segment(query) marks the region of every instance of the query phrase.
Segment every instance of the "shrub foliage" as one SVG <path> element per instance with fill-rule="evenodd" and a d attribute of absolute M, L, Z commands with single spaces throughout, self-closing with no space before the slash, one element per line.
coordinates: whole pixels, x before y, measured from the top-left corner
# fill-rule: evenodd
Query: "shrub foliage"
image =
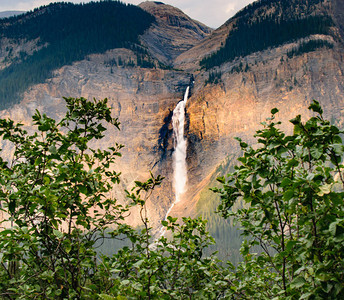
<path fill-rule="evenodd" d="M 314 101 L 309 107 L 316 115 L 303 124 L 300 115 L 290 121 L 294 126 L 294 135 L 287 135 L 278 128 L 279 122 L 273 121 L 278 109 L 272 109 L 272 117 L 256 135 L 260 146 L 256 149 L 239 140 L 244 155 L 238 160 L 242 163 L 228 178 L 218 178 L 224 188 L 214 190 L 221 194 L 222 202 L 218 208 L 224 217 L 233 216 L 241 226 L 244 233 L 248 238 L 242 246 L 244 261 L 232 275 L 234 294 L 252 299 L 341 299 L 344 295 L 344 258 L 342 249 L 344 244 L 344 222 L 343 187 L 344 183 L 342 159 L 344 151 L 341 136 L 342 132 L 323 118 L 323 112 L 318 102 Z M 240 199 L 245 203 L 245 207 L 236 211 L 231 211 L 232 205 Z M 251 248 L 258 244 L 262 250 L 262 254 L 254 254 Z"/>
<path fill-rule="evenodd" d="M 315 101 L 309 106 L 315 116 L 303 123 L 300 116 L 291 120 L 295 133 L 287 135 L 279 129 L 280 123 L 275 121 L 276 109 L 271 110 L 272 116 L 256 134 L 259 146 L 252 148 L 239 139 L 243 154 L 234 172 L 218 179 L 223 187 L 212 189 L 222 197 L 218 210 L 224 218 L 233 217 L 246 237 L 240 249 L 244 260 L 235 268 L 229 261 L 227 268 L 212 254 L 206 256 L 204 250 L 215 242 L 206 229 L 206 221 L 201 219 L 183 218 L 179 220 L 170 216 L 162 222 L 160 230 L 154 231 L 150 226 L 146 209 L 146 203 L 154 189 L 164 178 L 152 174 L 146 182 L 136 181 L 133 188 L 127 192 L 128 204 L 123 206 L 110 193 L 121 179 L 113 166 L 122 146 L 117 144 L 105 150 L 92 148 L 92 141 L 103 138 L 107 126 L 119 127 L 118 119 L 112 117 L 106 101 L 66 98 L 67 110 L 65 117 L 57 121 L 37 111 L 33 117 L 34 133 L 28 133 L 21 124 L 16 124 L 11 120 L 0 120 L 0 135 L 3 145 L 10 144 L 14 150 L 11 160 L 0 159 L 0 202 L 3 217 L 0 230 L 0 297 L 6 299 L 222 299 L 342 299 L 344 295 L 344 221 L 343 190 L 344 180 L 342 159 L 344 151 L 340 130 L 325 120 L 319 103 Z M 96 248 L 108 239 L 122 241 L 119 251 L 105 256 Z M 127 224 L 126 217 L 131 206 L 139 208 L 142 227 L 133 228 Z M 234 210 L 233 206 L 239 201 L 245 203 Z M 260 252 L 254 253 L 258 245 Z"/>

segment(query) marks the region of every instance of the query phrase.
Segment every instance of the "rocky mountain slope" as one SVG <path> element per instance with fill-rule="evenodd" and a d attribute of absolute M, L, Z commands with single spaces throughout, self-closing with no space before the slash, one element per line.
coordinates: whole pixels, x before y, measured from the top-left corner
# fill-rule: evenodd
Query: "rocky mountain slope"
<path fill-rule="evenodd" d="M 304 118 L 309 117 L 308 106 L 313 98 L 320 101 L 328 117 L 343 128 L 344 90 L 344 56 L 341 32 L 344 19 L 338 18 L 344 12 L 339 1 L 288 1 L 290 5 L 282 1 L 258 1 L 243 10 L 193 48 L 181 54 L 175 61 L 175 66 L 195 74 L 196 81 L 193 95 L 186 108 L 189 117 L 188 130 L 189 151 L 188 156 L 189 174 L 189 189 L 186 197 L 189 208 L 185 210 L 186 204 L 180 202 L 180 211 L 191 212 L 195 210 L 196 204 L 200 197 L 202 188 L 207 186 L 210 174 L 221 164 L 226 164 L 226 157 L 238 152 L 237 142 L 233 139 L 236 135 L 254 143 L 252 137 L 259 124 L 267 118 L 272 108 L 277 107 L 280 111 L 278 116 L 283 123 L 285 129 L 288 129 L 288 120 L 301 113 Z M 199 62 L 213 53 L 217 53 L 228 42 L 234 49 L 235 43 L 229 37 L 233 37 L 242 24 L 262 25 L 259 20 L 265 21 L 274 18 L 292 20 L 299 18 L 322 16 L 333 20 L 327 32 L 309 34 L 297 39 L 286 40 L 282 43 L 226 61 L 207 70 L 204 68 L 200 70 Z M 304 49 L 304 45 L 312 45 L 319 42 L 319 47 Z"/>
<path fill-rule="evenodd" d="M 144 44 L 152 55 L 160 61 L 167 65 L 172 65 L 175 58 L 184 52 L 196 45 L 201 40 L 210 34 L 212 30 L 200 22 L 193 20 L 178 9 L 169 5 L 166 5 L 160 2 L 153 2 L 147 1 L 142 3 L 138 6 L 156 17 L 156 22 L 141 38 Z"/>
<path fill-rule="evenodd" d="M 173 146 L 171 142 L 171 114 L 176 104 L 183 96 L 184 91 L 190 80 L 190 74 L 164 66 L 184 50 L 189 49 L 210 33 L 210 29 L 199 23 L 192 20 L 180 11 L 170 6 L 159 4 L 142 3 L 146 10 L 155 9 L 157 20 L 141 37 L 142 43 L 148 49 L 138 51 L 135 45 L 106 51 L 105 53 L 88 55 L 85 59 L 65 66 L 54 71 L 53 76 L 49 78 L 43 83 L 31 86 L 22 96 L 21 103 L 1 112 L 1 117 L 9 117 L 22 122 L 30 127 L 30 117 L 36 108 L 58 118 L 63 114 L 64 102 L 61 97 L 108 98 L 115 114 L 121 123 L 121 131 L 109 131 L 107 137 L 99 147 L 107 147 L 116 142 L 124 144 L 123 157 L 119 159 L 117 167 L 122 173 L 122 187 L 118 190 L 123 192 L 124 188 L 130 187 L 134 180 L 146 180 L 151 170 L 154 174 L 161 174 L 167 178 L 162 186 L 148 204 L 150 214 L 155 224 L 163 217 L 174 198 L 171 179 L 171 153 Z M 6 67 L 6 58 L 8 63 L 15 63 L 15 59 L 10 59 L 6 49 L 10 44 L 13 48 L 12 53 L 18 52 L 25 47 L 26 55 L 30 55 L 29 45 L 34 45 L 34 41 L 21 39 L 8 41 L 3 37 L 3 66 Z M 169 47 L 167 51 L 163 52 L 164 57 L 160 57 L 159 42 Z M 138 59 L 144 60 L 149 63 L 149 67 L 139 65 Z M 133 212 L 132 223 L 140 222 Z M 123 193 L 119 192 L 118 197 L 124 199 Z M 11 150 L 4 148 L 5 152 Z M 170 144 L 166 145 L 169 138 Z M 162 36 L 165 40 L 161 41 Z"/>
<path fill-rule="evenodd" d="M 155 192 L 148 205 L 149 213 L 155 225 L 162 219 L 173 201 L 172 164 L 173 141 L 171 120 L 173 108 L 182 97 L 192 75 L 195 80 L 186 109 L 187 113 L 186 132 L 188 144 L 188 189 L 183 200 L 172 210 L 171 215 L 196 215 L 200 213 L 208 214 L 215 199 L 205 192 L 218 173 L 225 172 L 233 162 L 239 148 L 233 138 L 239 136 L 252 142 L 251 136 L 273 107 L 280 108 L 279 118 L 285 123 L 297 114 L 302 114 L 305 118 L 309 115 L 307 107 L 313 98 L 320 101 L 328 117 L 343 127 L 344 92 L 343 6 L 341 0 L 294 0 L 282 1 L 260 0 L 244 9 L 215 31 L 190 18 L 176 8 L 157 2 L 143 2 L 140 7 L 154 16 L 155 20 L 139 38 L 141 45 L 108 50 L 99 54 L 93 54 L 55 70 L 48 79 L 27 89 L 21 98 L 20 104 L 1 112 L 1 117 L 10 117 L 30 125 L 29 117 L 37 108 L 57 117 L 63 113 L 63 96 L 107 98 L 121 122 L 121 132 L 111 132 L 102 146 L 109 146 L 116 141 L 124 144 L 123 157 L 118 160 L 118 169 L 122 171 L 122 185 L 127 188 L 133 181 L 147 178 L 149 170 L 166 177 L 162 187 Z M 11 40 L 2 36 L 0 47 L 0 65 L 5 69 L 23 51 L 28 55 L 43 45 L 35 40 Z M 265 43 L 251 43 L 260 32 L 267 32 Z M 277 32 L 266 30 L 266 25 L 279 24 Z M 296 24 L 303 30 L 294 30 L 292 35 L 278 33 L 291 31 L 295 26 L 290 24 Z M 139 65 L 138 59 L 146 61 L 146 66 Z M 134 224 L 137 219 L 134 212 L 131 218 Z M 205 203 L 200 210 L 199 202 Z M 253 33 L 252 38 L 244 38 Z M 204 64 L 207 59 L 212 64 Z M 264 41 L 264 35 L 258 39 Z"/>

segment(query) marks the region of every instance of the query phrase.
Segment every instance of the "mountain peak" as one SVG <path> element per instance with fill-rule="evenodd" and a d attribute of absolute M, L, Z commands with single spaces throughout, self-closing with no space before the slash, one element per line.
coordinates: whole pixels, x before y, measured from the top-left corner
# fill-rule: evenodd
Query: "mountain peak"
<path fill-rule="evenodd" d="M 139 4 L 139 8 L 140 7 L 153 15 L 158 19 L 166 23 L 171 26 L 188 28 L 193 30 L 199 34 L 204 37 L 206 33 L 210 33 L 212 30 L 201 22 L 192 19 L 181 10 L 173 6 L 164 3 L 162 2 L 146 1 Z"/>
<path fill-rule="evenodd" d="M 156 24 L 150 27 L 144 35 L 143 34 L 142 40 L 158 60 L 168 65 L 171 65 L 174 59 L 183 52 L 188 50 L 194 46 L 206 37 L 212 32 L 212 29 L 203 24 L 202 23 L 192 19 L 179 9 L 170 5 L 165 4 L 161 2 L 146 1 L 139 4 L 139 7 L 154 16 L 156 20 Z"/>
<path fill-rule="evenodd" d="M 25 11 L 3 11 L 1 12 L 0 13 L 0 20 L 1 18 L 5 18 L 9 17 L 14 16 L 25 13 Z"/>
<path fill-rule="evenodd" d="M 339 33 L 343 33 L 342 19 L 344 6 L 340 0 L 285 0 L 281 1 L 265 0 L 261 0 L 252 3 L 240 11 L 219 28 L 213 32 L 211 36 L 207 38 L 194 48 L 189 51 L 182 54 L 176 59 L 175 66 L 183 69 L 192 68 L 198 68 L 199 64 L 207 69 L 218 67 L 225 63 L 229 63 L 252 54 L 283 46 L 284 45 L 298 42 L 302 47 L 311 49 L 315 48 L 330 47 L 334 47 L 333 40 L 338 41 L 342 40 Z M 182 60 L 184 66 L 179 65 Z M 185 66 L 186 61 L 191 63 Z"/>

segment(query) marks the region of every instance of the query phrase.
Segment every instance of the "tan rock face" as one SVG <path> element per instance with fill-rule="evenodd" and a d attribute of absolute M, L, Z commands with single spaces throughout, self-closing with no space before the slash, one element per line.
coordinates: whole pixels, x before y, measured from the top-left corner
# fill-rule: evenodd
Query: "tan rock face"
<path fill-rule="evenodd" d="M 121 121 L 120 131 L 110 129 L 106 137 L 95 146 L 103 148 L 109 147 L 117 142 L 126 146 L 121 152 L 123 156 L 118 161 L 115 169 L 122 172 L 122 184 L 117 195 L 123 200 L 124 188 L 129 188 L 135 180 L 145 180 L 149 178 L 149 170 L 156 174 L 160 174 L 169 178 L 171 166 L 169 161 L 162 158 L 170 155 L 161 145 L 164 138 L 168 138 L 168 131 L 161 133 L 161 130 L 177 102 L 183 97 L 184 87 L 189 83 L 189 75 L 183 72 L 170 70 L 115 67 L 111 68 L 105 64 L 110 59 L 120 56 L 124 58 L 133 54 L 130 50 L 122 49 L 117 49 L 102 55 L 92 55 L 88 59 L 63 68 L 55 72 L 55 76 L 44 84 L 36 85 L 25 93 L 23 101 L 8 111 L 1 112 L 1 117 L 9 117 L 30 126 L 31 118 L 36 109 L 40 110 L 57 119 L 61 118 L 65 110 L 62 97 L 84 97 L 90 99 L 95 98 L 99 99 L 108 98 L 109 104 L 113 110 L 113 114 Z M 157 219 L 163 216 L 170 199 L 173 199 L 171 181 L 167 178 L 162 186 L 163 194 L 158 191 L 155 198 L 148 204 L 150 213 Z M 134 223 L 140 221 L 134 213 L 132 222 Z"/>
<path fill-rule="evenodd" d="M 10 110 L 1 112 L 1 117 L 10 117 L 30 126 L 30 118 L 36 108 L 60 119 L 64 111 L 63 97 L 108 98 L 114 113 L 121 123 L 121 131 L 110 130 L 106 138 L 94 146 L 108 147 L 117 142 L 124 144 L 123 157 L 118 160 L 116 169 L 122 172 L 122 183 L 114 193 L 124 201 L 122 190 L 131 186 L 134 180 L 146 180 L 149 176 L 149 171 L 166 177 L 162 186 L 155 191 L 148 204 L 148 211 L 155 227 L 163 217 L 174 199 L 172 180 L 172 159 L 173 143 L 171 122 L 172 112 L 190 81 L 191 72 L 196 78 L 186 109 L 187 114 L 185 128 L 188 144 L 187 159 L 189 179 L 188 188 L 183 200 L 175 206 L 171 214 L 180 216 L 194 213 L 199 193 L 208 183 L 215 168 L 229 155 L 239 153 L 235 135 L 254 143 L 252 136 L 259 127 L 259 123 L 270 116 L 270 110 L 276 106 L 280 111 L 277 117 L 285 124 L 299 113 L 305 119 L 310 116 L 307 108 L 312 99 L 320 101 L 327 116 L 344 128 L 344 51 L 341 42 L 329 36 L 314 36 L 309 38 L 329 40 L 335 44 L 331 51 L 325 48 L 288 59 L 286 53 L 296 45 L 298 41 L 250 55 L 225 64 L 216 70 L 222 73 L 219 84 L 205 86 L 210 73 L 199 69 L 199 59 L 221 47 L 234 23 L 230 21 L 209 35 L 209 29 L 187 17 L 178 10 L 168 6 L 144 1 L 140 6 L 156 16 L 157 22 L 141 38 L 151 54 L 165 64 L 171 64 L 184 71 L 156 69 L 145 69 L 137 67 L 111 67 L 108 62 L 119 57 L 124 61 L 135 60 L 135 55 L 131 50 L 123 49 L 112 50 L 100 55 L 92 55 L 87 59 L 62 68 L 56 71 L 53 77 L 44 83 L 30 88 L 25 94 L 21 103 Z M 231 70 L 241 63 L 248 66 L 248 70 L 239 72 Z M 138 212 L 133 212 L 130 219 L 133 224 L 139 224 Z"/>
<path fill-rule="evenodd" d="M 344 72 L 342 39 L 338 30 L 343 33 L 343 6 L 341 1 L 317 1 L 313 3 L 305 1 L 295 1 L 295 6 L 291 6 L 284 11 L 280 11 L 273 2 L 269 7 L 263 5 L 254 10 L 244 10 L 210 35 L 193 48 L 184 52 L 175 59 L 175 67 L 197 74 L 192 98 L 188 101 L 187 112 L 189 117 L 188 128 L 188 143 L 189 188 L 184 200 L 176 207 L 175 212 L 192 214 L 195 210 L 195 206 L 200 190 L 206 186 L 209 181 L 209 176 L 224 159 L 239 151 L 238 143 L 233 138 L 237 136 L 254 143 L 253 135 L 263 121 L 270 116 L 271 109 L 276 107 L 280 110 L 278 117 L 283 123 L 283 129 L 290 130 L 289 120 L 299 114 L 306 120 L 310 115 L 308 107 L 313 98 L 320 101 L 325 111 L 325 115 L 338 125 L 343 127 L 344 91 Z M 220 48 L 240 17 L 252 20 L 271 14 L 287 16 L 292 13 L 301 14 L 329 14 L 335 20 L 335 25 L 332 29 L 332 36 L 316 35 L 286 44 L 279 47 L 252 54 L 243 58 L 238 58 L 233 62 L 224 64 L 220 67 L 212 70 L 222 74 L 219 84 L 205 86 L 209 73 L 199 69 L 199 61 L 206 56 Z M 325 48 L 288 59 L 286 53 L 302 42 L 310 39 L 325 40 L 335 45 L 331 51 Z M 246 71 L 231 71 L 240 64 L 248 66 Z"/>
<path fill-rule="evenodd" d="M 189 116 L 188 132 L 189 150 L 188 154 L 189 174 L 189 191 L 185 201 L 193 203 L 197 190 L 196 186 L 201 182 L 228 156 L 239 151 L 238 144 L 233 138 L 237 136 L 254 144 L 253 135 L 260 127 L 260 123 L 270 116 L 271 109 L 275 107 L 279 108 L 278 119 L 283 122 L 282 128 L 291 131 L 289 120 L 300 113 L 305 121 L 311 115 L 307 109 L 313 98 L 321 102 L 326 116 L 343 128 L 344 117 L 344 66 L 343 62 L 344 54 L 342 48 L 332 51 L 317 51 L 300 56 L 291 60 L 281 61 L 281 56 L 268 54 L 257 65 L 250 65 L 249 71 L 233 74 L 223 73 L 221 84 L 198 89 L 188 103 L 187 112 Z M 196 86 L 200 86 L 202 81 L 196 81 Z"/>

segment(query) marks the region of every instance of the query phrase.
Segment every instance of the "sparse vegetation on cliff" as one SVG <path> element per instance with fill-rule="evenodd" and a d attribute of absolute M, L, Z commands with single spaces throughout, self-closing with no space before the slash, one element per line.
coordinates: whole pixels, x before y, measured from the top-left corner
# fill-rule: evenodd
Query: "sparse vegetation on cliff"
<path fill-rule="evenodd" d="M 290 58 L 300 55 L 304 53 L 308 53 L 317 49 L 321 48 L 325 48 L 332 49 L 333 47 L 333 43 L 331 43 L 325 40 L 309 40 L 311 41 L 303 42 L 301 44 L 294 48 L 292 50 L 287 52 L 287 57 Z"/>

